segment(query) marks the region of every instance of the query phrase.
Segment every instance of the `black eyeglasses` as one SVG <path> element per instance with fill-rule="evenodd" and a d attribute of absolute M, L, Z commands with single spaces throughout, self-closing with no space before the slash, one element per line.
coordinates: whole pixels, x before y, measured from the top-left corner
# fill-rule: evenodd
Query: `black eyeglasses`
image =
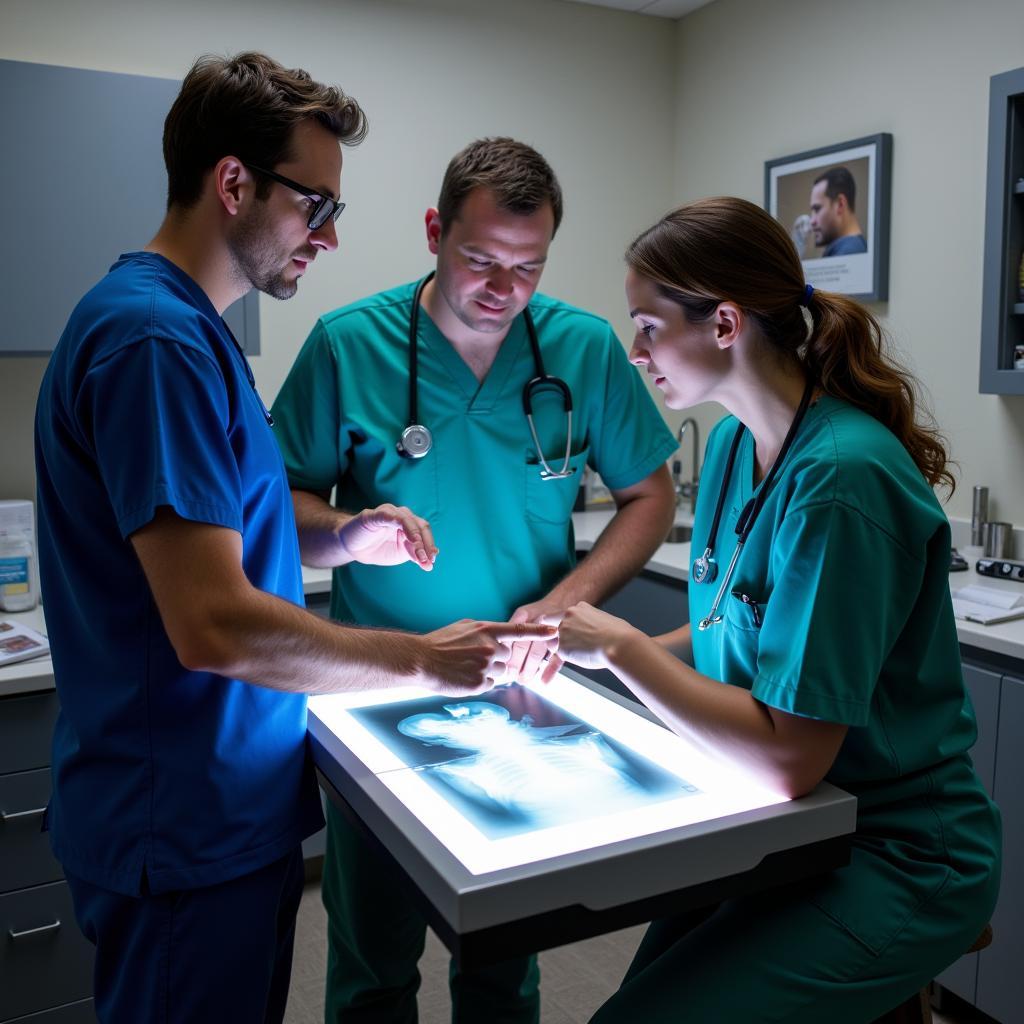
<path fill-rule="evenodd" d="M 346 206 L 345 202 L 335 200 L 273 171 L 251 164 L 246 164 L 250 169 L 268 177 L 304 196 L 315 201 L 315 205 L 311 209 L 307 225 L 308 229 L 312 231 L 318 230 L 330 219 L 336 221 Z"/>

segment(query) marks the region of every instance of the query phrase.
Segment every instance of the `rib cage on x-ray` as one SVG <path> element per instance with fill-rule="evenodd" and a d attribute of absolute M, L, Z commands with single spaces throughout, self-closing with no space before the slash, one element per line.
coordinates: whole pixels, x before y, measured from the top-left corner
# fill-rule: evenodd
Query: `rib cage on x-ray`
<path fill-rule="evenodd" d="M 622 756 L 596 731 L 580 723 L 537 727 L 528 715 L 515 722 L 506 708 L 482 700 L 444 705 L 443 712 L 411 715 L 397 725 L 402 734 L 459 751 L 458 755 L 421 766 L 418 771 L 448 785 L 485 812 L 496 813 L 535 828 L 563 824 L 577 816 L 581 808 L 608 814 L 636 807 L 638 799 L 659 799 L 658 790 L 664 791 L 663 799 L 695 790 L 680 780 L 673 786 L 651 786 L 650 780 L 641 780 Z"/>

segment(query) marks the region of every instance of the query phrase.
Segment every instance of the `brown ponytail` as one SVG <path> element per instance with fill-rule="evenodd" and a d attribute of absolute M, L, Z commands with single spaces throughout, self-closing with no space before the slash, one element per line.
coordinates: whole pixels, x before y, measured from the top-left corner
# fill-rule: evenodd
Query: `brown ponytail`
<path fill-rule="evenodd" d="M 929 483 L 956 489 L 944 439 L 927 413 L 921 410 L 918 381 L 889 355 L 889 341 L 875 317 L 861 305 L 843 295 L 815 290 L 807 303 L 812 323 L 810 333 L 804 318 L 805 286 L 803 269 L 792 242 L 780 224 L 758 206 L 736 197 L 713 197 L 679 207 L 633 241 L 625 253 L 628 266 L 655 282 L 661 292 L 681 306 L 688 321 L 696 324 L 710 318 L 721 301 L 733 301 L 747 313 L 772 348 L 799 361 L 806 373 L 824 392 L 858 407 L 881 422 L 898 438 Z"/>
<path fill-rule="evenodd" d="M 945 441 L 929 415 L 919 413 L 919 384 L 909 372 L 897 364 L 887 351 L 889 340 L 875 317 L 860 304 L 840 294 L 815 291 L 809 304 L 814 329 L 803 350 L 802 359 L 809 372 L 825 392 L 860 408 L 885 425 L 902 443 L 932 487 L 944 483 L 952 493 L 955 489 L 955 479 L 949 468 Z"/>

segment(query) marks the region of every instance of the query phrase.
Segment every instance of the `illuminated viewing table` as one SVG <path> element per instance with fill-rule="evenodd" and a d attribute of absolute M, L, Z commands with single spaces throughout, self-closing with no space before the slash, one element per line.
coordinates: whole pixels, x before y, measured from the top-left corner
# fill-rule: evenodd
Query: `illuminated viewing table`
<path fill-rule="evenodd" d="M 462 967 L 472 967 L 562 944 L 836 868 L 846 863 L 856 820 L 856 798 L 824 782 L 806 797 L 791 802 L 689 754 L 685 744 L 642 707 L 564 669 L 549 685 L 499 687 L 474 698 L 447 698 L 412 689 L 314 697 L 309 700 L 309 730 L 320 783 L 334 803 L 358 826 L 377 851 L 397 864 L 423 914 Z"/>

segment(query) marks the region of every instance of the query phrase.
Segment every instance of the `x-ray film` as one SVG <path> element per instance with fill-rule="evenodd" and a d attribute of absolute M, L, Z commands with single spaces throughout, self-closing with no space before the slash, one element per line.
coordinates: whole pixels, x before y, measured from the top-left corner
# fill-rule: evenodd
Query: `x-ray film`
<path fill-rule="evenodd" d="M 658 832 L 729 813 L 782 802 L 782 798 L 720 772 L 700 759 L 675 734 L 561 674 L 549 684 L 501 686 L 479 696 L 452 699 L 412 688 L 311 698 L 310 711 L 475 875 Z"/>

